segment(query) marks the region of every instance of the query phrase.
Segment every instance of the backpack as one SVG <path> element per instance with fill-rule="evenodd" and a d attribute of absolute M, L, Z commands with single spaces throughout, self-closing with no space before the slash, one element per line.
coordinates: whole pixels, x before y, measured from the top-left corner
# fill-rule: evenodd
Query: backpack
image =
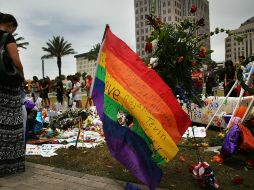
<path fill-rule="evenodd" d="M 21 75 L 11 59 L 8 55 L 8 54 L 4 47 L 8 33 L 4 33 L 0 42 L 0 83 L 3 84 L 11 86 L 20 86 L 23 80 L 21 76 Z"/>

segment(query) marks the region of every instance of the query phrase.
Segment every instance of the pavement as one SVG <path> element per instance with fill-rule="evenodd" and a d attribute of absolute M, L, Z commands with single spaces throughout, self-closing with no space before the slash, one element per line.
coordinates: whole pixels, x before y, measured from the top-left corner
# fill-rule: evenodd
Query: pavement
<path fill-rule="evenodd" d="M 26 162 L 26 172 L 18 174 L 8 176 L 0 178 L 0 190 L 123 190 L 127 182 L 112 179 L 103 177 L 95 176 L 83 173 L 57 168 L 47 166 L 43 165 Z M 144 185 L 135 184 L 142 190 L 148 190 Z M 164 190 L 159 188 L 156 190 Z"/>

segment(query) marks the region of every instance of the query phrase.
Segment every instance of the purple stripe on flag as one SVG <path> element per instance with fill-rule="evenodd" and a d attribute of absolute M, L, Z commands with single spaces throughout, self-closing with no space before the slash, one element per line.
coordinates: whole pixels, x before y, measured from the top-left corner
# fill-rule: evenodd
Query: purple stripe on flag
<path fill-rule="evenodd" d="M 96 107 L 99 117 L 100 115 L 101 120 L 103 120 L 104 106 L 104 90 L 105 86 L 104 82 L 103 82 L 97 78 L 95 78 L 94 86 L 92 94 L 92 98 Z"/>
<path fill-rule="evenodd" d="M 117 123 L 113 121 L 106 115 L 104 115 L 104 122 L 103 127 L 106 140 L 107 144 L 112 155 L 132 173 L 136 177 L 146 185 L 152 190 L 156 188 L 160 182 L 162 174 L 160 169 L 151 159 L 152 153 L 151 151 L 141 137 L 134 133 L 127 127 L 121 126 Z"/>

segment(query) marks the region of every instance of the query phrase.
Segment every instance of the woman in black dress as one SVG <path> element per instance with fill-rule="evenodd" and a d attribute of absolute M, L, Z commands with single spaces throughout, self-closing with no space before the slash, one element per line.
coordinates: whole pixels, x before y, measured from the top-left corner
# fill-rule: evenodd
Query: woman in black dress
<path fill-rule="evenodd" d="M 14 86 L 8 85 L 8 81 L 2 82 L 1 80 L 0 85 L 0 177 L 16 173 L 25 171 L 25 163 L 24 134 L 22 113 L 21 96 L 21 85 Z M 20 61 L 16 43 L 12 33 L 16 30 L 17 26 L 17 21 L 12 15 L 0 13 L 0 41 L 3 37 L 3 33 L 9 33 L 3 48 L 6 50 L 9 56 L 16 67 L 19 71 L 22 78 L 24 78 L 23 69 L 22 65 Z"/>

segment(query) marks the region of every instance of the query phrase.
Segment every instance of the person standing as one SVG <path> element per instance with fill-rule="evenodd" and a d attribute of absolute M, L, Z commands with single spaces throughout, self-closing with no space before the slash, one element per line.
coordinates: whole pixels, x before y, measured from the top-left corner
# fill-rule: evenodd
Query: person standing
<path fill-rule="evenodd" d="M 40 95 L 41 90 L 40 88 L 40 84 L 37 76 L 33 76 L 33 81 L 31 82 L 32 94 L 33 99 L 34 103 L 35 103 Z"/>
<path fill-rule="evenodd" d="M 214 70 L 211 66 L 212 65 L 208 65 L 207 73 L 206 78 L 206 94 L 209 96 L 213 96 L 214 94 L 213 88 L 216 87 L 217 83 L 216 82 L 216 74 Z"/>
<path fill-rule="evenodd" d="M 63 95 L 64 91 L 63 88 L 63 84 L 61 80 L 62 79 L 58 79 L 57 83 L 56 84 L 56 91 L 57 95 L 56 93 L 57 98 L 57 102 L 61 104 L 62 106 L 63 102 Z"/>
<path fill-rule="evenodd" d="M 231 60 L 227 60 L 225 63 L 224 81 L 224 95 L 226 96 L 229 92 L 233 86 L 235 82 L 236 78 L 236 71 L 232 61 Z M 230 94 L 229 96 L 232 97 L 237 97 L 237 94 L 236 87 Z"/>
<path fill-rule="evenodd" d="M 90 90 L 92 83 L 92 77 L 91 75 L 87 75 L 85 78 L 85 83 L 84 88 L 87 92 L 87 99 L 86 103 L 85 108 L 88 108 L 88 106 L 89 104 L 89 108 L 91 105 L 92 107 L 93 105 L 92 99 L 90 94 Z"/>
<path fill-rule="evenodd" d="M 73 87 L 72 76 L 70 75 L 67 76 L 66 92 L 66 94 L 68 107 L 71 107 L 72 105 L 70 99 L 70 94 Z"/>
<path fill-rule="evenodd" d="M 73 81 L 74 85 L 73 84 L 73 89 L 71 90 L 72 96 L 73 101 L 76 102 L 76 107 L 78 108 L 82 108 L 82 99 L 81 88 L 81 84 L 80 84 L 78 76 L 74 75 L 73 77 Z"/>
<path fill-rule="evenodd" d="M 21 86 L 22 80 L 19 85 L 15 86 L 13 85 L 9 85 L 7 80 L 7 82 L 0 82 L 0 177 L 26 171 L 25 170 L 25 149 L 23 123 L 22 113 L 21 96 Z M 20 60 L 18 51 L 16 43 L 14 38 L 12 34 L 17 28 L 18 24 L 14 16 L 7 14 L 2 13 L 0 16 L 0 39 L 4 38 L 3 37 L 4 33 L 8 33 L 6 41 L 3 48 L 5 49 L 14 64 L 20 73 L 20 74 L 24 81 L 23 67 Z"/>
<path fill-rule="evenodd" d="M 49 89 L 49 85 L 48 81 L 44 78 L 42 81 L 41 88 L 41 95 L 43 102 L 45 108 L 48 108 L 49 106 L 49 102 L 50 104 L 49 99 L 49 95 L 48 97 Z"/>

